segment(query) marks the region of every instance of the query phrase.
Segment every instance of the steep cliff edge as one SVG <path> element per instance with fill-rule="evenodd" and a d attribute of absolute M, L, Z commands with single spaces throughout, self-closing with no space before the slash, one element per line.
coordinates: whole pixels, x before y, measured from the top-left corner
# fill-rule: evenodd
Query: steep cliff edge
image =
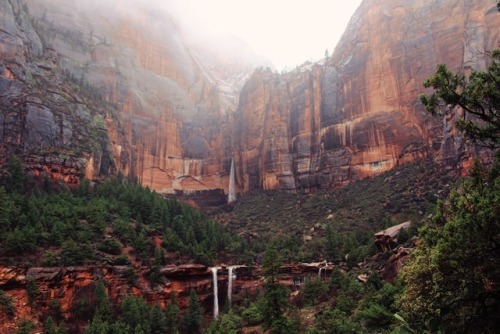
<path fill-rule="evenodd" d="M 459 168 L 474 153 L 454 131 L 453 119 L 461 114 L 452 110 L 441 122 L 425 113 L 417 97 L 423 90 L 421 82 L 434 72 L 437 63 L 446 63 L 453 71 L 485 67 L 486 57 L 480 53 L 497 47 L 500 19 L 493 2 L 445 0 L 437 3 L 403 0 L 365 0 L 358 9 L 331 57 L 314 64 L 305 64 L 293 71 L 282 74 L 260 69 L 247 79 L 257 66 L 268 64 L 235 39 L 232 53 L 219 47 L 220 43 L 208 46 L 189 36 L 170 14 L 139 6 L 115 6 L 96 1 L 60 0 L 1 0 L 0 41 L 0 136 L 0 164 L 4 165 L 8 154 L 17 153 L 35 174 L 47 175 L 75 184 L 82 175 L 94 179 L 119 171 L 160 192 L 171 193 L 216 192 L 221 198 L 228 190 L 231 159 L 235 159 L 237 191 L 243 194 L 255 189 L 310 190 L 340 186 L 390 169 L 399 164 L 431 154 L 448 166 Z"/>
<path fill-rule="evenodd" d="M 229 49 L 218 49 L 217 45 L 200 45 L 200 38 L 185 34 L 169 13 L 138 5 L 115 6 L 95 1 L 3 1 L 2 5 L 2 40 L 0 48 L 2 121 L 0 125 L 2 161 L 11 153 L 19 154 L 30 169 L 39 168 L 37 173 L 59 178 L 58 169 L 71 169 L 72 176 L 61 178 L 75 184 L 84 173 L 90 180 L 118 171 L 139 180 L 142 184 L 163 192 L 227 189 L 229 166 L 226 153 L 230 145 L 230 131 L 226 130 L 228 114 L 234 111 L 238 103 L 239 90 L 254 68 L 269 62 L 254 55 L 248 46 L 235 39 L 223 38 L 235 45 Z M 53 160 L 62 157 L 61 166 L 54 166 Z"/>
<path fill-rule="evenodd" d="M 248 81 L 241 93 L 240 104 L 236 117 L 238 126 L 236 130 L 238 178 L 241 193 L 257 189 L 284 189 L 289 190 L 333 187 L 389 170 L 398 164 L 431 154 L 439 161 L 454 168 L 460 168 L 472 153 L 453 127 L 453 120 L 461 114 L 453 110 L 441 121 L 434 119 L 423 110 L 417 96 L 424 91 L 421 83 L 435 71 L 437 63 L 447 63 L 452 70 L 461 71 L 486 68 L 484 51 L 497 48 L 500 31 L 500 17 L 493 2 L 475 1 L 446 1 L 438 2 L 394 0 L 390 1 L 366 0 L 359 7 L 331 58 L 315 64 L 306 64 L 287 74 L 280 75 L 267 71 L 258 71 Z"/>

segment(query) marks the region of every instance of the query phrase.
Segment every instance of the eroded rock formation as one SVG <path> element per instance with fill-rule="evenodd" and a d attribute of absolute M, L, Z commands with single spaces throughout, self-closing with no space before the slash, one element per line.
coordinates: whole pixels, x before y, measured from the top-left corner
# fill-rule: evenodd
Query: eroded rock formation
<path fill-rule="evenodd" d="M 24 317 L 34 320 L 38 328 L 42 330 L 42 325 L 39 321 L 52 312 L 51 305 L 55 299 L 60 307 L 61 318 L 72 319 L 72 325 L 79 326 L 78 303 L 85 300 L 91 308 L 95 301 L 94 293 L 97 282 L 102 281 L 106 288 L 108 296 L 112 301 L 118 303 L 128 295 L 140 295 L 150 304 L 157 304 L 164 307 L 171 302 L 174 295 L 182 313 L 187 307 L 191 289 L 195 290 L 207 315 L 211 314 L 213 305 L 212 274 L 208 266 L 193 264 L 167 265 L 159 271 L 166 282 L 153 286 L 148 279 L 149 271 L 148 267 L 113 266 L 47 267 L 35 267 L 27 269 L 15 268 L 0 265 L 0 287 L 13 301 L 13 305 L 16 309 L 13 319 L 8 319 L 0 308 L 0 331 L 6 334 L 15 332 L 15 322 Z M 251 269 L 245 266 L 234 266 L 232 272 L 236 274 L 232 284 L 232 302 L 237 303 L 258 293 L 262 288 L 264 282 L 260 267 Z M 303 282 L 306 275 L 317 275 L 318 267 L 324 268 L 324 277 L 334 268 L 321 263 L 283 265 L 280 276 L 281 282 L 291 288 L 299 282 Z M 222 306 L 226 301 L 228 282 L 228 268 L 224 266 L 219 269 L 218 281 L 219 289 L 219 300 Z M 36 300 L 30 305 L 27 285 L 30 281 L 34 283 L 39 291 Z M 131 269 L 137 278 L 131 281 Z"/>
<path fill-rule="evenodd" d="M 422 82 L 434 72 L 437 63 L 446 63 L 454 71 L 485 68 L 486 57 L 481 52 L 496 48 L 499 42 L 500 18 L 494 3 L 477 1 L 444 1 L 438 2 L 399 0 L 384 1 L 368 0 L 363 2 L 351 20 L 347 29 L 331 58 L 314 64 L 306 64 L 287 74 L 279 75 L 270 71 L 258 71 L 249 80 L 242 91 L 237 116 L 238 181 L 243 191 L 255 189 L 306 189 L 337 186 L 391 169 L 396 165 L 432 153 L 439 161 L 458 169 L 470 153 L 465 150 L 463 139 L 456 134 L 453 126 L 454 118 L 461 115 L 456 111 L 450 111 L 442 121 L 434 119 L 423 110 L 417 96 L 423 92 Z"/>
<path fill-rule="evenodd" d="M 441 121 L 424 112 L 418 98 L 422 81 L 433 73 L 438 63 L 446 63 L 453 70 L 480 69 L 486 67 L 487 57 L 481 52 L 497 48 L 500 18 L 494 3 L 482 1 L 365 0 L 352 18 L 343 37 L 330 58 L 301 66 L 288 73 L 280 74 L 262 68 L 250 75 L 256 67 L 268 64 L 238 41 L 231 39 L 232 51 L 222 48 L 228 42 L 215 41 L 212 46 L 203 45 L 168 13 L 137 6 L 117 6 L 96 1 L 33 0 L 0 0 L 0 104 L 2 112 L 0 126 L 0 163 L 4 163 L 8 154 L 17 153 L 23 157 L 28 169 L 73 183 L 82 175 L 93 179 L 119 171 L 160 192 L 189 194 L 204 191 L 228 192 L 231 158 L 235 159 L 237 191 L 242 194 L 255 189 L 310 190 L 337 186 L 391 169 L 396 165 L 431 154 L 452 168 L 460 168 L 474 152 L 465 148 L 463 139 L 454 131 L 453 120 L 461 114 L 453 109 Z"/>

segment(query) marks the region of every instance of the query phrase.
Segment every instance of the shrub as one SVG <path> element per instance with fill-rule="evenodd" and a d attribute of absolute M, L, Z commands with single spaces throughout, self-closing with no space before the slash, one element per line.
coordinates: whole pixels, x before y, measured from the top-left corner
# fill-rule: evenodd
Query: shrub
<path fill-rule="evenodd" d="M 4 291 L 0 289 L 0 307 L 9 319 L 11 319 L 14 317 L 16 309 L 13 304 L 13 299 L 8 296 L 4 293 Z"/>
<path fill-rule="evenodd" d="M 103 252 L 114 255 L 118 255 L 121 254 L 122 244 L 117 240 L 111 237 L 107 237 L 99 244 L 98 249 Z"/>

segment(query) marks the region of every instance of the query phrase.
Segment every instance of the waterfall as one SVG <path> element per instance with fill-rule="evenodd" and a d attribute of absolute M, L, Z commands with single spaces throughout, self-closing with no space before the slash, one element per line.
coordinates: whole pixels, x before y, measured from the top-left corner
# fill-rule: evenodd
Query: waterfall
<path fill-rule="evenodd" d="M 234 159 L 232 159 L 231 162 L 230 175 L 229 182 L 228 199 L 228 203 L 232 203 L 232 202 L 236 201 L 235 179 L 235 174 Z"/>
<path fill-rule="evenodd" d="M 218 317 L 219 312 L 218 297 L 218 293 L 217 274 L 217 267 L 213 267 L 211 268 L 213 279 L 213 285 L 214 303 L 214 307 L 213 311 L 214 319 Z"/>
<path fill-rule="evenodd" d="M 321 279 L 321 273 L 324 268 L 322 268 L 320 266 L 318 273 L 318 275 Z"/>
<path fill-rule="evenodd" d="M 232 288 L 233 282 L 235 276 L 233 273 L 234 266 L 229 266 L 228 269 L 228 286 L 227 295 L 229 306 L 231 305 L 232 292 Z"/>

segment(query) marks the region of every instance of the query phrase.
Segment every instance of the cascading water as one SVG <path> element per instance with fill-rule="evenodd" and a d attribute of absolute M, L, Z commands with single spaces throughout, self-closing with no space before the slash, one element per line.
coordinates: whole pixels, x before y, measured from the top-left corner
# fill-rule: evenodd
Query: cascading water
<path fill-rule="evenodd" d="M 234 266 L 229 266 L 228 269 L 228 287 L 227 296 L 229 305 L 231 305 L 232 291 L 233 279 L 234 281 L 235 276 L 233 273 Z"/>
<path fill-rule="evenodd" d="M 218 317 L 219 312 L 218 297 L 218 293 L 217 274 L 217 267 L 213 267 L 211 268 L 213 279 L 213 285 L 214 303 L 214 307 L 213 311 L 214 319 Z"/>
<path fill-rule="evenodd" d="M 236 201 L 235 179 L 235 174 L 234 159 L 231 160 L 230 176 L 229 180 L 228 199 L 228 203 L 232 203 L 232 202 Z"/>
<path fill-rule="evenodd" d="M 322 270 L 325 268 L 319 268 L 318 275 L 321 279 L 321 276 Z"/>

